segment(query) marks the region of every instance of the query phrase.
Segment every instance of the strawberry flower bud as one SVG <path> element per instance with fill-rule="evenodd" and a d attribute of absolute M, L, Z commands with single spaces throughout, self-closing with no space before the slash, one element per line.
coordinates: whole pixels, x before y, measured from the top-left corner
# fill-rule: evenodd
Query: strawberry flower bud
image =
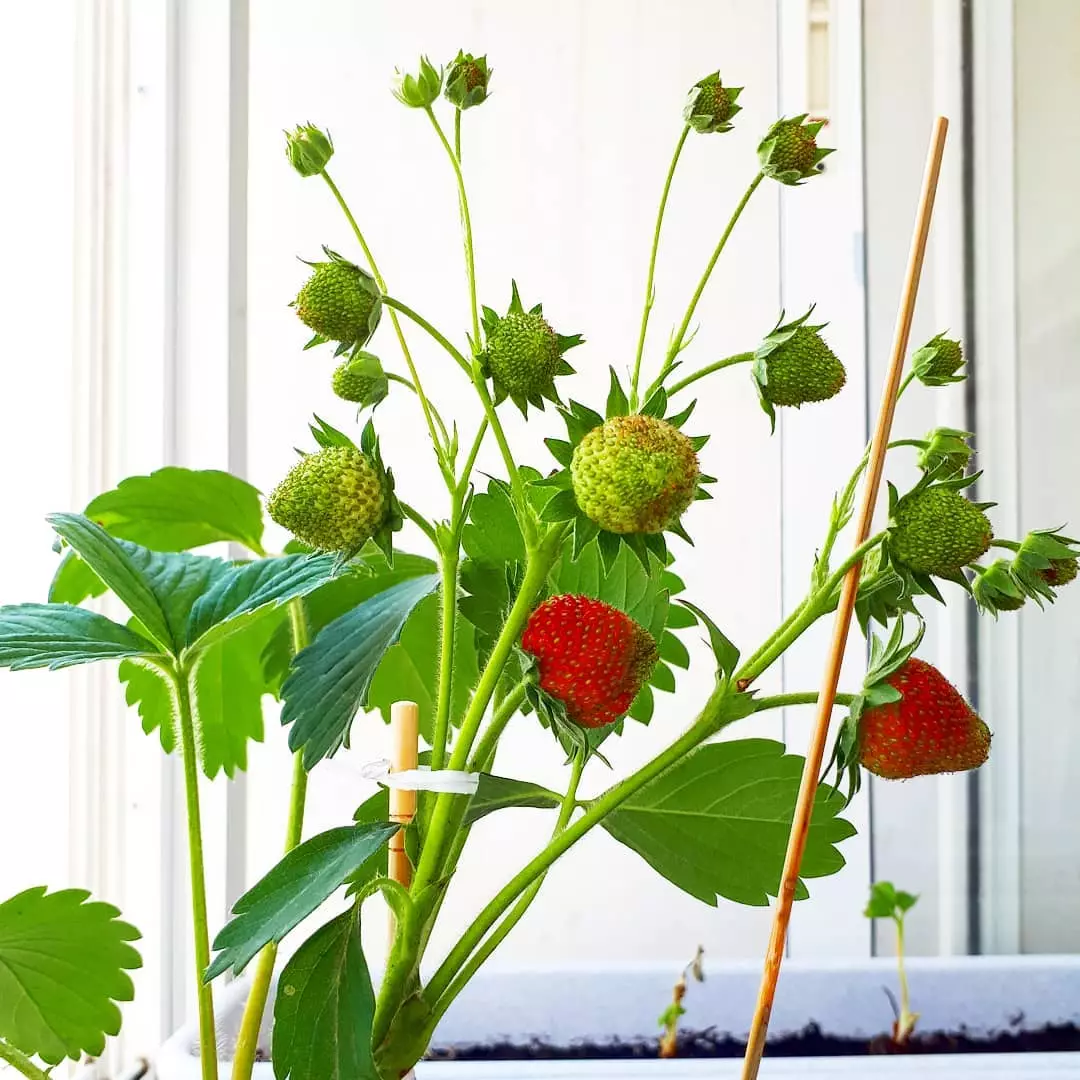
<path fill-rule="evenodd" d="M 928 433 L 917 462 L 920 469 L 942 479 L 963 474 L 973 454 L 967 440 L 973 437 L 973 433 L 947 428 L 937 428 Z"/>
<path fill-rule="evenodd" d="M 292 166 L 302 176 L 306 177 L 321 174 L 335 151 L 329 135 L 311 124 L 297 126 L 293 132 L 286 132 L 286 154 Z"/>
<path fill-rule="evenodd" d="M 826 148 L 818 148 L 816 137 L 825 121 L 808 121 L 806 113 L 795 118 L 777 120 L 757 148 L 761 173 L 782 183 L 794 186 L 821 172 L 821 161 L 834 150 Z"/>
<path fill-rule="evenodd" d="M 425 55 L 421 59 L 419 72 L 416 76 L 396 69 L 392 92 L 401 103 L 414 108 L 429 108 L 438 97 L 443 85 L 443 68 L 436 69 Z"/>
<path fill-rule="evenodd" d="M 743 87 L 723 87 L 718 71 L 698 81 L 691 89 L 683 113 L 684 121 L 698 133 L 726 132 L 732 129 L 731 119 L 741 108 L 736 101 Z"/>
<path fill-rule="evenodd" d="M 945 338 L 943 333 L 937 335 L 912 355 L 912 368 L 917 378 L 926 386 L 941 386 L 951 383 L 963 381 L 966 376 L 957 374 L 965 362 L 960 341 Z"/>
<path fill-rule="evenodd" d="M 488 95 L 488 86 L 492 70 L 487 66 L 486 56 L 477 58 L 460 50 L 447 72 L 444 96 L 459 109 L 464 110 L 484 102 Z"/>

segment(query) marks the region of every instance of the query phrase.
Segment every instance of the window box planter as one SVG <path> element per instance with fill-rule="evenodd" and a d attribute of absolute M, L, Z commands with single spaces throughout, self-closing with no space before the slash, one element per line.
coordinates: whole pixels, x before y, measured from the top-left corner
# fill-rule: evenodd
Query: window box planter
<path fill-rule="evenodd" d="M 610 1046 L 613 1053 L 657 1036 L 656 1018 L 670 992 L 671 972 L 653 969 L 625 968 L 604 971 L 491 973 L 474 981 L 445 1019 L 435 1038 L 436 1050 L 468 1053 L 494 1041 L 519 1047 L 542 1043 L 545 1047 Z M 922 1013 L 920 1032 L 963 1032 L 977 1038 L 1080 1023 L 1080 958 L 1068 956 L 911 958 L 908 967 L 915 1007 Z M 797 1034 L 814 1023 L 827 1035 L 869 1040 L 888 1029 L 892 1013 L 882 987 L 894 985 L 896 971 L 890 958 L 847 963 L 788 962 L 782 977 L 770 1028 L 773 1037 Z M 1007 1080 L 1080 1075 L 1080 1053 L 921 1054 L 909 1056 L 771 1057 L 762 1068 L 762 1077 L 866 1078 L 888 1080 L 922 1074 L 960 1080 Z M 739 1076 L 739 1060 L 710 1058 L 694 1060 L 582 1060 L 432 1061 L 418 1067 L 417 1080 L 527 1080 L 544 1077 L 590 1080 L 725 1078 Z M 713 967 L 705 984 L 693 986 L 682 1030 L 710 1029 L 744 1038 L 761 972 L 756 962 Z M 156 1063 L 158 1080 L 199 1080 L 195 1029 L 183 1028 L 163 1046 Z M 242 1009 L 247 984 L 240 980 L 221 992 L 218 1003 L 222 1046 L 227 1051 Z M 256 1080 L 274 1080 L 269 1061 L 256 1064 Z"/>

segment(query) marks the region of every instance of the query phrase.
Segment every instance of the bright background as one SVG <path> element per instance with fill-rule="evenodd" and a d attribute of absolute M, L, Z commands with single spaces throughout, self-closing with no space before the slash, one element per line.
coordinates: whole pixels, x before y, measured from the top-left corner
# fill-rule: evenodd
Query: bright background
<path fill-rule="evenodd" d="M 654 364 L 732 207 L 755 170 L 754 146 L 774 118 L 810 110 L 829 119 L 821 141 L 837 148 L 821 178 L 793 191 L 766 184 L 751 203 L 706 294 L 691 357 L 701 361 L 754 347 L 783 307 L 799 313 L 813 302 L 850 374 L 839 399 L 783 417 L 772 439 L 743 370 L 702 383 L 695 428 L 712 434 L 704 462 L 720 483 L 689 520 L 697 546 L 678 555 L 691 594 L 743 648 L 752 648 L 800 597 L 833 491 L 851 473 L 884 372 L 930 121 L 940 111 L 954 120 L 912 344 L 946 328 L 969 337 L 972 398 L 965 413 L 964 390 L 911 393 L 896 420 L 900 436 L 974 422 L 997 530 L 1004 536 L 1080 518 L 1080 489 L 1066 477 L 1080 450 L 1075 344 L 1080 330 L 1080 224 L 1072 182 L 1080 169 L 1080 6 L 1072 0 L 985 0 L 973 6 L 969 41 L 955 0 L 668 0 L 554 0 L 543 9 L 489 1 L 408 4 L 311 0 L 302 7 L 280 0 L 46 0 L 5 10 L 0 92 L 20 109 L 2 180 L 6 258 L 0 270 L 5 393 L 0 396 L 0 459 L 8 461 L 0 552 L 0 603 L 42 598 L 56 561 L 42 516 L 164 463 L 231 468 L 267 491 L 287 468 L 313 411 L 344 427 L 352 412 L 329 394 L 330 354 L 300 351 L 306 335 L 287 306 L 322 243 L 354 255 L 348 229 L 321 183 L 301 180 L 283 161 L 281 128 L 310 119 L 335 134 L 334 175 L 363 224 L 392 290 L 442 327 L 465 328 L 466 304 L 453 181 L 430 126 L 386 91 L 392 68 L 465 48 L 488 53 L 495 70 L 491 102 L 465 116 L 464 155 L 476 231 L 481 302 L 503 308 L 512 276 L 563 333 L 584 332 L 572 395 L 599 401 L 610 364 L 624 370 L 635 343 L 653 214 L 689 83 L 711 69 L 745 90 L 732 134 L 689 140 L 666 219 L 648 359 Z M 1080 617 L 1068 592 L 1053 609 L 971 626 L 962 603 L 932 615 L 926 653 L 973 696 L 996 733 L 994 761 L 977 776 L 867 785 L 850 813 L 861 833 L 843 846 L 849 868 L 812 886 L 812 899 L 797 909 L 789 950 L 803 961 L 887 952 L 860 914 L 869 880 L 887 878 L 923 896 L 908 932 L 913 953 L 1065 953 L 1080 950 L 1080 843 L 1069 808 L 1079 776 L 1075 727 Z M 4 824 L 0 896 L 32 884 L 85 884 L 121 906 L 146 934 L 138 1003 L 129 1010 L 128 1040 L 149 1049 L 187 1012 L 185 882 L 175 770 L 125 711 L 108 671 L 57 675 L 0 673 L 0 819 Z M 761 955 L 769 912 L 694 902 L 598 831 L 555 868 L 534 908 L 491 963 L 507 971 L 599 968 L 622 962 L 676 970 L 700 943 L 716 961 Z M 207 787 L 212 921 L 279 855 L 290 762 L 272 713 L 266 744 L 253 750 L 250 776 Z M 551 825 L 541 812 L 499 814 L 478 826 L 433 951 L 542 843 Z M 358 771 L 387 745 L 381 722 L 358 720 L 352 750 L 319 767 L 311 786 L 308 832 L 342 822 L 371 790 Z M 437 516 L 442 506 L 425 434 L 407 398 L 394 394 L 377 412 L 384 452 L 410 502 Z M 707 694 L 712 672 L 701 649 L 677 696 L 660 698 L 653 723 L 610 745 L 618 774 L 665 745 Z M 559 786 L 563 755 L 526 719 L 505 738 L 498 771 Z M 456 372 L 415 332 L 410 336 L 431 393 L 467 432 L 477 410 Z M 800 691 L 817 685 L 824 632 L 809 635 L 762 686 Z M 506 413 L 520 460 L 546 466 L 541 438 L 559 427 L 549 414 L 523 423 Z M 739 728 L 804 746 L 810 718 L 805 710 Z M 972 128 L 961 123 L 963 56 L 974 64 Z M 399 364 L 388 325 L 372 343 L 390 368 Z M 859 644 L 852 646 L 847 684 L 859 678 Z M 592 766 L 585 794 L 609 781 Z M 964 161 L 975 177 L 965 200 Z"/>

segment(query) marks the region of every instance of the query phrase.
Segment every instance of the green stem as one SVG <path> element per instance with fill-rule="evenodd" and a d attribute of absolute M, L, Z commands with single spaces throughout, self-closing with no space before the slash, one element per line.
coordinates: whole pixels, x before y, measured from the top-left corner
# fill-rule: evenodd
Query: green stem
<path fill-rule="evenodd" d="M 908 373 L 908 374 L 901 383 L 897 392 L 897 402 L 900 399 L 907 389 L 916 378 L 916 375 L 914 371 Z"/>
<path fill-rule="evenodd" d="M 757 699 L 755 713 L 790 706 L 816 704 L 819 698 L 819 693 L 815 691 L 788 693 Z M 844 693 L 836 693 L 835 698 L 835 704 L 842 706 L 849 706 L 854 699 L 855 695 Z"/>
<path fill-rule="evenodd" d="M 460 351 L 436 328 L 426 319 L 406 304 L 388 295 L 383 295 L 384 305 L 404 314 L 424 330 L 449 353 L 469 375 L 482 402 L 487 420 L 495 436 L 509 476 L 513 493 L 521 514 L 522 523 L 527 543 L 534 539 L 535 529 L 529 516 L 524 493 L 524 485 L 501 424 L 497 416 L 493 402 L 477 366 L 468 362 Z"/>
<path fill-rule="evenodd" d="M 50 1080 L 49 1073 L 40 1068 L 26 1055 L 0 1038 L 0 1061 L 5 1061 L 29 1080 Z"/>
<path fill-rule="evenodd" d="M 697 306 L 715 267 L 736 225 L 751 197 L 764 178 L 764 174 L 759 171 L 740 200 L 723 232 L 695 290 L 681 324 L 674 336 L 669 347 L 664 365 L 660 373 L 647 392 L 646 399 L 661 386 L 668 373 L 672 370 L 676 357 L 683 347 L 687 332 Z"/>
<path fill-rule="evenodd" d="M 546 878 L 545 874 L 536 879 L 519 898 L 501 922 L 459 970 L 446 990 L 435 1002 L 432 1008 L 434 1021 L 441 1017 L 453 1001 L 519 922 L 537 896 Z M 578 753 L 574 759 L 568 789 L 561 804 L 558 818 L 552 834 L 552 840 L 564 831 L 577 805 L 577 793 L 585 763 L 585 754 Z"/>
<path fill-rule="evenodd" d="M 925 450 L 926 444 L 925 440 L 911 439 L 900 439 L 891 441 L 887 445 L 887 449 L 891 450 L 903 447 L 912 447 Z"/>
<path fill-rule="evenodd" d="M 181 667 L 173 677 L 183 761 L 187 817 L 195 955 L 196 962 L 200 1052 L 202 1080 L 217 1080 L 217 1048 L 215 1018 L 211 987 L 203 982 L 202 976 L 210 965 L 210 950 L 198 778 L 198 762 L 190 697 L 189 672 Z"/>
<path fill-rule="evenodd" d="M 434 545 L 438 548 L 438 540 L 436 531 L 433 525 L 418 511 L 409 504 L 399 501 L 403 515 L 415 523 Z"/>
<path fill-rule="evenodd" d="M 417 393 L 416 388 L 410 380 L 393 372 L 386 371 L 385 374 L 388 380 L 396 382 L 409 388 L 413 393 Z"/>
<path fill-rule="evenodd" d="M 441 625 L 439 663 L 439 675 L 431 767 L 436 770 L 444 768 L 449 730 L 457 606 L 457 595 L 459 548 L 455 538 L 452 550 L 443 552 L 441 563 Z"/>
<path fill-rule="evenodd" d="M 897 955 L 900 991 L 900 1015 L 897 1022 L 896 1042 L 902 1044 L 906 1043 L 914 1029 L 918 1019 L 917 1014 L 912 1014 L 910 1006 L 910 995 L 905 963 L 904 920 L 902 916 L 895 919 L 897 930 Z"/>
<path fill-rule="evenodd" d="M 431 406 L 424 391 L 399 321 L 395 313 L 391 311 L 390 318 L 411 378 L 412 384 L 420 403 L 431 438 L 435 447 L 442 472 L 449 483 L 448 471 L 444 458 L 444 450 L 441 445 Z M 347 203 L 327 171 L 323 170 L 322 176 L 343 212 L 363 252 L 372 275 L 382 292 L 386 293 L 386 283 L 379 270 L 373 255 L 360 228 Z"/>
<path fill-rule="evenodd" d="M 493 758 L 498 742 L 506 726 L 515 714 L 525 698 L 528 688 L 532 684 L 532 679 L 525 679 L 514 688 L 499 704 L 491 721 L 480 740 L 468 764 L 468 771 L 481 771 L 484 767 L 484 763 Z"/>
<path fill-rule="evenodd" d="M 431 107 L 429 105 L 425 110 L 450 160 L 455 176 L 458 190 L 464 238 L 466 265 L 471 311 L 473 348 L 480 349 L 480 327 L 476 285 L 474 247 L 471 220 L 466 190 L 458 156 L 448 140 Z M 457 110 L 457 116 L 460 121 L 460 110 Z"/>
<path fill-rule="evenodd" d="M 454 156 L 460 164 L 462 159 L 461 142 L 462 109 L 456 107 L 454 122 Z"/>
<path fill-rule="evenodd" d="M 486 710 L 501 677 L 506 663 L 523 630 L 537 598 L 545 584 L 549 573 L 560 552 L 565 530 L 557 526 L 548 533 L 537 552 L 529 559 L 521 586 L 478 682 L 448 763 L 449 770 L 464 769 Z M 453 794 L 441 793 L 438 797 L 412 887 L 412 895 L 417 898 L 424 889 L 440 876 L 447 839 L 460 825 L 467 801 Z"/>
<path fill-rule="evenodd" d="M 231 1076 L 233 1080 L 250 1080 L 258 1048 L 258 1040 L 277 956 L 277 943 L 270 943 L 260 952 L 237 1039 Z M 301 750 L 294 755 L 292 783 L 284 849 L 286 855 L 299 844 L 302 836 L 308 777 Z M 299 598 L 289 602 L 288 609 L 292 634 L 292 647 L 294 656 L 308 646 L 310 637 L 303 599 Z"/>
<path fill-rule="evenodd" d="M 484 908 L 464 933 L 426 987 L 426 998 L 436 1001 L 447 991 L 455 975 L 508 907 L 566 851 L 634 793 L 666 770 L 724 726 L 722 704 L 730 689 L 727 683 L 715 690 L 696 721 L 681 737 L 635 772 L 589 803 L 585 813 L 556 837 L 500 890 Z"/>
<path fill-rule="evenodd" d="M 463 502 L 468 491 L 472 473 L 481 446 L 489 426 L 489 420 L 485 414 L 478 429 L 461 474 L 455 496 L 457 500 Z"/>
<path fill-rule="evenodd" d="M 683 129 L 676 146 L 664 184 L 656 219 L 648 269 L 643 310 L 631 384 L 630 406 L 633 411 L 638 405 L 638 389 L 641 365 L 649 320 L 654 301 L 654 277 L 662 224 L 674 174 L 684 146 L 691 129 L 687 124 Z"/>
<path fill-rule="evenodd" d="M 734 355 L 720 360 L 708 365 L 675 383 L 667 389 L 669 397 L 700 379 L 716 371 L 735 365 L 753 361 L 756 355 L 751 352 L 747 352 Z"/>

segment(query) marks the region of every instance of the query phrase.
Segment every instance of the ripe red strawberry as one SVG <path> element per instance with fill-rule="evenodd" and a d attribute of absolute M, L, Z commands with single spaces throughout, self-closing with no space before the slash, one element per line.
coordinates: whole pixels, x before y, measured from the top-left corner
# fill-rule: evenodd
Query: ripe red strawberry
<path fill-rule="evenodd" d="M 988 728 L 959 693 L 935 667 L 913 656 L 885 681 L 902 695 L 901 700 L 868 708 L 859 719 L 859 761 L 871 772 L 886 779 L 906 779 L 916 776 L 969 770 L 979 767 L 988 759 L 991 736 Z"/>
<path fill-rule="evenodd" d="M 531 614 L 522 638 L 522 648 L 538 660 L 540 688 L 564 704 L 570 720 L 583 727 L 598 728 L 615 722 L 625 715 L 658 659 L 657 645 L 651 634 L 623 612 L 599 600 L 579 595 L 557 595 L 544 602 Z"/>

